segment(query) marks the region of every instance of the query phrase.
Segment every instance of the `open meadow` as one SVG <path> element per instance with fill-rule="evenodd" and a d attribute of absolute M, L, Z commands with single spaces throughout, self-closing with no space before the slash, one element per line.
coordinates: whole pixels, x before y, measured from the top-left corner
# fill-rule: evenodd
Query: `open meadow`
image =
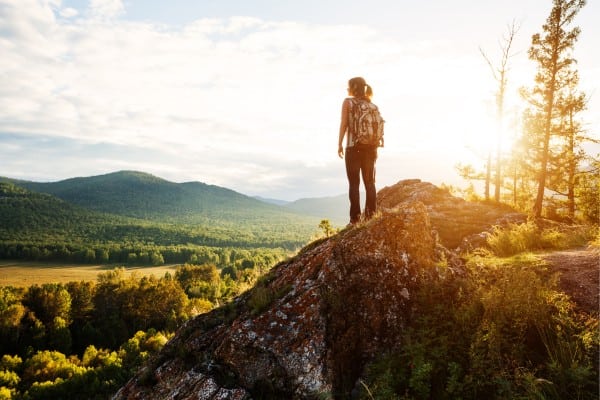
<path fill-rule="evenodd" d="M 0 286 L 28 287 L 35 284 L 41 285 L 47 283 L 65 283 L 73 281 L 95 281 L 100 273 L 123 267 L 122 265 L 97 265 L 52 263 L 36 262 L 26 262 L 10 260 L 0 260 Z M 167 272 L 174 273 L 176 269 L 177 265 L 165 265 L 161 266 L 129 266 L 125 267 L 125 276 L 129 276 L 136 273 L 139 277 L 153 275 L 157 277 L 162 277 Z"/>

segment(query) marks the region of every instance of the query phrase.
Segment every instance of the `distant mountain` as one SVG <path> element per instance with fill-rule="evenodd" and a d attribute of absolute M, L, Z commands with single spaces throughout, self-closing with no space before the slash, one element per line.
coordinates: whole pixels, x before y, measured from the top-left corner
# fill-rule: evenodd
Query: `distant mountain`
<path fill-rule="evenodd" d="M 290 203 L 289 201 L 282 200 L 269 198 L 265 198 L 260 196 L 253 196 L 253 198 L 266 203 L 271 204 L 282 206 L 286 205 Z"/>
<path fill-rule="evenodd" d="M 69 179 L 57 182 L 46 183 L 23 181 L 0 177 L 3 191 L 0 195 L 0 241 L 36 241 L 43 237 L 61 238 L 60 240 L 75 240 L 80 243 L 97 242 L 135 242 L 171 245 L 191 243 L 199 245 L 251 247 L 279 247 L 294 249 L 306 243 L 318 229 L 318 218 L 276 205 L 269 204 L 228 189 L 198 182 L 174 183 L 145 173 L 132 171 L 121 171 L 104 175 Z"/>
<path fill-rule="evenodd" d="M 332 224 L 338 226 L 343 226 L 347 224 L 349 219 L 349 202 L 347 193 L 337 196 L 317 198 L 305 198 L 294 201 L 285 205 L 285 207 L 296 212 L 308 215 L 311 215 L 321 219 L 329 219 Z M 364 194 L 361 194 L 361 198 L 364 204 Z"/>
<path fill-rule="evenodd" d="M 276 206 L 270 206 L 231 191 L 233 200 L 216 196 L 223 190 L 211 192 L 217 199 L 206 207 L 209 211 L 203 214 L 196 210 L 177 208 L 177 202 L 155 205 L 147 199 L 139 201 L 145 214 L 154 218 L 131 217 L 124 214 L 130 213 L 136 201 L 134 193 L 144 192 L 134 187 L 140 182 L 134 179 L 131 183 L 134 188 L 117 201 L 118 196 L 92 186 L 85 188 L 86 179 L 58 183 L 63 195 L 77 193 L 76 188 L 80 187 L 90 203 L 81 203 L 95 205 L 99 203 L 88 193 L 101 193 L 107 204 L 106 208 L 96 207 L 103 210 L 112 208 L 113 213 L 88 209 L 61 199 L 51 194 L 31 191 L 22 186 L 41 187 L 32 182 L 16 184 L 5 178 L 0 178 L 0 258 L 28 258 L 23 249 L 38 249 L 59 255 L 57 259 L 68 259 L 68 252 L 104 248 L 113 252 L 123 250 L 130 246 L 131 251 L 162 246 L 163 251 L 174 252 L 163 246 L 194 246 L 297 249 L 307 243 L 318 229 L 318 220 L 313 217 L 302 216 Z M 203 186 L 195 184 L 181 184 L 178 188 L 192 194 Z M 160 207 L 173 207 L 179 214 L 172 212 L 173 218 L 159 215 Z M 154 202 L 168 199 L 170 183 L 158 180 L 159 186 L 167 186 L 164 193 Z M 225 209 L 219 214 L 219 205 L 228 202 Z M 57 189 L 51 185 L 42 184 L 43 189 Z M 234 209 L 236 201 L 242 204 L 238 210 Z M 86 197 L 82 195 L 73 197 L 79 200 Z M 113 185 L 115 180 L 108 180 Z M 141 175 L 145 180 L 149 177 Z"/>
<path fill-rule="evenodd" d="M 91 210 L 125 216 L 159 221 L 195 224 L 219 221 L 228 225 L 237 223 L 241 221 L 263 223 L 268 219 L 275 224 L 285 221 L 306 219 L 293 209 L 287 209 L 255 199 L 229 189 L 199 182 L 174 183 L 143 172 L 131 171 L 120 171 L 110 174 L 88 177 L 73 178 L 57 182 L 45 183 L 22 181 L 13 181 L 13 183 L 33 191 L 51 194 L 67 202 Z"/>

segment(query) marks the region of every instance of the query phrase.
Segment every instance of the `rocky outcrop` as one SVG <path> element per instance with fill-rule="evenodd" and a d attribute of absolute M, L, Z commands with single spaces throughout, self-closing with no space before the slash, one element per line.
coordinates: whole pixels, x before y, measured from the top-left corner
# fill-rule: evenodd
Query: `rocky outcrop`
<path fill-rule="evenodd" d="M 453 196 L 447 191 L 427 182 L 423 182 L 419 179 L 401 180 L 394 185 L 381 189 L 377 196 L 378 208 L 388 210 L 392 210 L 407 203 L 417 201 L 424 204 L 428 213 L 433 229 L 438 233 L 441 244 L 450 249 L 460 248 L 464 250 L 485 245 L 486 232 L 490 232 L 493 226 L 502 226 L 512 223 L 521 223 L 526 221 L 526 215 L 515 211 L 506 205 L 481 202 L 469 202 L 461 198 Z"/>
<path fill-rule="evenodd" d="M 188 321 L 156 357 L 116 394 L 115 399 L 278 399 L 349 398 L 366 364 L 376 356 L 401 347 L 400 335 L 410 320 L 418 311 L 412 301 L 419 288 L 429 279 L 451 279 L 462 267 L 447 253 L 444 258 L 451 264 L 440 268 L 435 263 L 444 250 L 436 244 L 426 207 L 420 202 L 408 201 L 395 206 L 371 221 L 310 244 L 295 257 L 276 266 L 253 288 L 228 305 Z"/>

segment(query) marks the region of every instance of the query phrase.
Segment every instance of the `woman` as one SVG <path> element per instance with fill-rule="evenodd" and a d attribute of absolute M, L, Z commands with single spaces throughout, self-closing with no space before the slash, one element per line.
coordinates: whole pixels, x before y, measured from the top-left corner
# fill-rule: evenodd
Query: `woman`
<path fill-rule="evenodd" d="M 362 77 L 356 77 L 349 80 L 348 85 L 348 93 L 351 97 L 346 98 L 343 102 L 338 145 L 338 154 L 340 158 L 344 158 L 343 140 L 346 135 L 345 164 L 349 185 L 350 215 L 350 224 L 354 224 L 360 221 L 361 217 L 360 194 L 360 180 L 361 174 L 366 193 L 365 219 L 369 219 L 376 213 L 375 163 L 377 156 L 377 144 L 364 144 L 356 142 L 356 127 L 355 123 L 357 107 L 362 100 L 370 103 L 373 93 L 371 88 Z"/>

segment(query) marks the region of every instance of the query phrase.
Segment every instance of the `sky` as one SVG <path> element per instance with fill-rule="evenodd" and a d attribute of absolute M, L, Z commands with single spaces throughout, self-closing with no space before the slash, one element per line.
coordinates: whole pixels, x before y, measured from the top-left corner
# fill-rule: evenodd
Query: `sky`
<path fill-rule="evenodd" d="M 498 85 L 479 49 L 497 66 L 504 37 L 513 21 L 519 26 L 509 63 L 506 125 L 510 126 L 523 107 L 517 92 L 521 86 L 532 87 L 536 65 L 526 57 L 533 33 L 540 33 L 553 4 L 550 0 L 455 1 L 353 0 L 169 0 L 0 0 L 0 176 L 44 182 L 128 170 L 143 171 L 174 182 L 198 181 L 226 187 L 248 195 L 287 200 L 337 195 L 348 191 L 344 163 L 336 154 L 341 106 L 350 77 L 363 76 L 374 90 L 374 99 L 385 120 L 385 147 L 380 149 L 377 164 L 377 189 L 414 177 L 437 184 L 465 185 L 454 168 L 459 163 L 482 167 L 494 132 L 494 95 Z M 600 52 L 596 51 L 600 34 L 600 3 L 590 0 L 572 23 L 582 29 L 574 51 L 580 77 L 580 89 L 589 96 L 588 108 L 582 116 L 587 133 L 600 139 Z M 518 130 L 505 133 L 505 145 Z"/>

